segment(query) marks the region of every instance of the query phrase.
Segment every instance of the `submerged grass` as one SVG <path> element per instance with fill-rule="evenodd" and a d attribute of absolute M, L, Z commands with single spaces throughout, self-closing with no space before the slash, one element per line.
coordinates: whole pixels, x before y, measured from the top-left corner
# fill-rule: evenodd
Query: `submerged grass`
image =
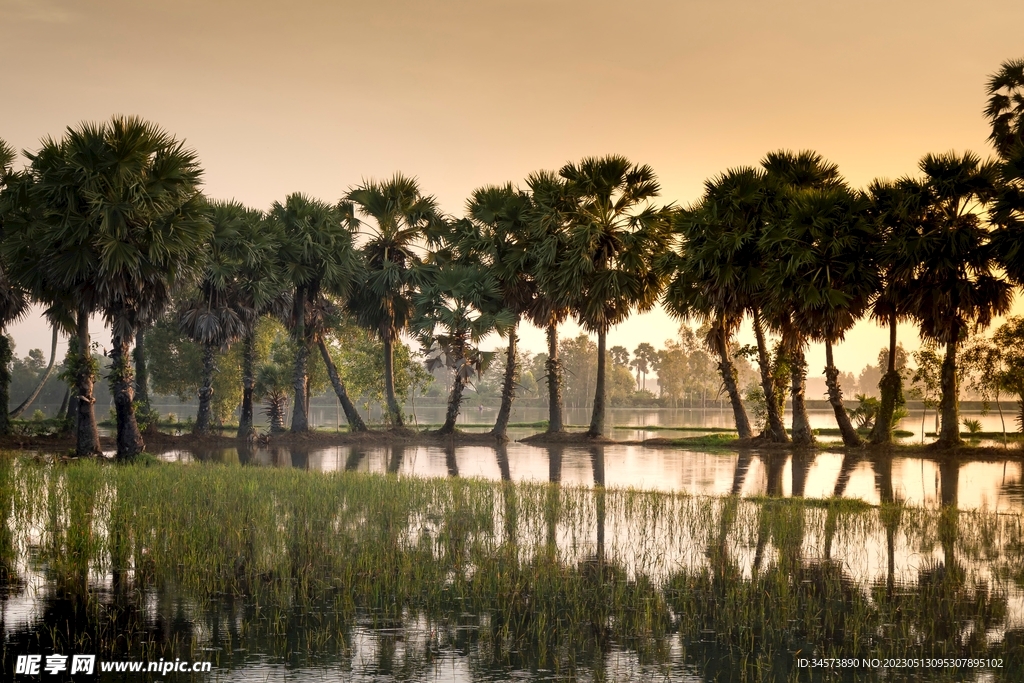
<path fill-rule="evenodd" d="M 356 623 L 385 636 L 418 623 L 425 639 L 407 644 L 425 667 L 444 642 L 459 643 L 492 666 L 572 672 L 598 664 L 612 645 L 635 653 L 641 662 L 669 662 L 670 641 L 677 638 L 688 660 L 710 677 L 759 680 L 782 666 L 786 676 L 798 674 L 794 661 L 799 652 L 826 657 L 944 656 L 1003 657 L 1006 666 L 1024 667 L 1024 628 L 1008 618 L 1009 602 L 1022 599 L 1024 552 L 1022 515 L 865 505 L 851 500 L 739 499 L 551 485 L 203 465 L 113 466 L 89 462 L 53 466 L 0 457 L 0 563 L 10 585 L 14 574 L 41 570 L 57 595 L 70 602 L 76 627 L 52 626 L 52 642 L 83 641 L 102 653 L 207 646 L 213 637 L 227 666 L 239 645 L 310 656 L 351 657 Z M 177 646 L 155 631 L 145 596 L 154 595 L 158 609 L 180 621 Z M 96 585 L 108 585 L 113 597 L 101 599 Z"/>

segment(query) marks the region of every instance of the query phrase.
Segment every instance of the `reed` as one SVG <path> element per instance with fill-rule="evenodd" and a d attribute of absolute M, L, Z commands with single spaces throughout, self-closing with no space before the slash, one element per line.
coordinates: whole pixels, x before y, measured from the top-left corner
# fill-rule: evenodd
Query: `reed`
<path fill-rule="evenodd" d="M 396 634 L 401 634 L 403 675 L 427 670 L 443 648 L 456 644 L 488 666 L 550 670 L 573 676 L 584 670 L 599 678 L 609 650 L 627 652 L 644 666 L 677 667 L 671 644 L 681 647 L 685 661 L 708 676 L 758 680 L 773 672 L 796 676 L 795 659 L 808 653 L 831 657 L 998 657 L 1021 664 L 1021 627 L 1009 618 L 1011 604 L 1022 599 L 1022 515 L 881 506 L 837 500 L 711 498 L 643 491 L 457 479 L 436 479 L 208 465 L 109 466 L 93 462 L 42 464 L 23 459 L 0 457 L 0 564 L 8 574 L 40 572 L 60 607 L 4 647 L 84 643 L 100 652 L 130 652 L 159 657 L 216 647 L 218 666 L 241 666 L 236 649 L 257 650 L 291 662 L 351 665 L 359 629 L 375 633 L 380 666 L 395 671 Z M 156 629 L 158 619 L 178 624 Z"/>

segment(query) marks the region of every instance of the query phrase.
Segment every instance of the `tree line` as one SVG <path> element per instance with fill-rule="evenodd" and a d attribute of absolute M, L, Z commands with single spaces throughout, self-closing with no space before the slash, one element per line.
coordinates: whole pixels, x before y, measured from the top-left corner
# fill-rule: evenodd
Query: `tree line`
<path fill-rule="evenodd" d="M 242 350 L 240 438 L 252 434 L 256 328 L 265 315 L 280 319 L 295 346 L 290 364 L 293 433 L 308 431 L 309 367 L 318 354 L 353 431 L 367 430 L 327 347 L 331 332 L 348 319 L 379 342 L 388 426 L 406 428 L 395 386 L 394 346 L 407 334 L 425 349 L 427 369 L 449 367 L 451 379 L 443 434 L 453 432 L 465 389 L 487 360 L 478 342 L 493 332 L 507 338 L 507 355 L 494 436 L 504 438 L 517 386 L 517 325 L 524 319 L 546 330 L 548 345 L 544 377 L 549 396 L 549 432 L 563 432 L 558 325 L 571 316 L 598 339 L 589 436 L 600 437 L 606 420 L 610 328 L 661 303 L 678 318 L 702 324 L 705 347 L 713 354 L 742 439 L 754 436 L 736 380 L 734 333 L 746 317 L 754 323 L 756 363 L 768 413 L 764 439 L 806 445 L 813 441 L 805 407 L 806 347 L 812 341 L 825 343 L 829 397 L 846 444 L 861 443 L 845 409 L 832 347 L 865 315 L 887 326 L 895 352 L 897 321 L 914 320 L 922 337 L 942 347 L 940 445 L 958 443 L 957 353 L 967 334 L 1008 311 L 1014 286 L 1024 281 L 1024 253 L 1019 249 L 1024 207 L 1024 60 L 1007 61 L 989 81 L 988 118 L 997 159 L 987 161 L 972 153 L 928 154 L 919 162 L 920 175 L 872 182 L 865 191 L 849 187 L 834 164 L 812 151 L 768 153 L 758 166 L 731 169 L 707 181 L 703 196 L 689 208 L 656 203 L 661 190 L 653 169 L 617 155 L 591 157 L 530 175 L 522 185 L 485 186 L 471 193 L 463 218 L 445 215 L 414 179 L 399 175 L 354 186 L 333 204 L 295 192 L 264 211 L 202 195 L 203 172 L 195 152 L 154 124 L 130 116 L 69 128 L 61 139 L 46 138 L 19 171 L 11 147 L 0 145 L 0 328 L 5 328 L 38 301 L 53 325 L 71 335 L 77 454 L 99 452 L 93 391 L 97 371 L 89 332 L 89 316 L 100 313 L 112 331 L 109 380 L 117 416 L 117 457 L 131 459 L 145 447 L 136 416 L 138 378 L 146 331 L 170 309 L 182 333 L 202 348 L 204 381 L 198 392 L 197 432 L 209 428 L 216 351 L 239 343 Z M 902 376 L 891 365 L 881 380 L 881 403 L 871 441 L 892 441 L 892 417 L 902 399 Z M 7 404 L 11 350 L 0 336 L 0 402 Z M 781 407 L 788 393 L 792 403 L 792 437 L 783 426 Z M 0 411 L 0 431 L 9 430 L 8 411 Z"/>

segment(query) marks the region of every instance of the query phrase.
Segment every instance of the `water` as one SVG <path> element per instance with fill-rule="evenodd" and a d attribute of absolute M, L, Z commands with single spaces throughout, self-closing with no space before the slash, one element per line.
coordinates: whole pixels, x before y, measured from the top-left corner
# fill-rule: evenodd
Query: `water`
<path fill-rule="evenodd" d="M 886 500 L 930 508 L 954 504 L 961 509 L 1020 512 L 1024 506 L 1024 468 L 1018 451 L 1010 451 L 1005 459 L 949 461 L 907 456 L 881 457 L 828 451 L 804 455 L 757 451 L 712 453 L 674 448 L 653 448 L 636 445 L 609 445 L 603 447 L 603 471 L 594 471 L 592 449 L 580 446 L 538 446 L 512 442 L 504 447 L 458 446 L 451 448 L 417 445 L 370 447 L 334 446 L 302 449 L 294 447 L 236 448 L 192 450 L 174 449 L 158 454 L 165 461 L 190 462 L 195 460 L 296 468 L 327 472 L 347 470 L 421 477 L 475 477 L 490 480 L 553 482 L 577 486 L 593 486 L 596 482 L 615 487 L 687 493 L 692 495 L 793 496 L 821 499 L 837 496 L 859 500 L 875 505 Z"/>
<path fill-rule="evenodd" d="M 584 572 L 598 558 L 618 568 L 634 588 L 641 576 L 668 605 L 665 629 L 633 634 L 605 620 L 609 634 L 548 651 L 544 642 L 500 640 L 499 610 L 474 606 L 430 608 L 414 603 L 397 610 L 341 607 L 345 585 L 313 600 L 224 594 L 200 601 L 176 580 L 123 583 L 102 560 L 90 564 L 86 587 L 66 583 L 47 549 L 57 520 L 85 519 L 97 538 L 107 538 L 114 490 L 108 487 L 89 510 L 73 512 L 58 470 L 42 470 L 48 493 L 0 498 L 15 514 L 4 527 L 15 535 L 14 579 L 0 578 L 0 626 L 4 649 L 0 679 L 12 680 L 15 653 L 88 653 L 101 638 L 125 634 L 112 659 L 181 658 L 214 662 L 212 674 L 102 674 L 86 680 L 352 681 L 494 681 L 605 680 L 609 681 L 819 680 L 818 673 L 794 667 L 795 651 L 824 645 L 783 634 L 769 671 L 744 669 L 745 629 L 709 622 L 698 638 L 687 634 L 685 618 L 704 599 L 701 582 L 725 556 L 733 585 L 750 587 L 750 602 L 759 600 L 755 582 L 791 576 L 795 585 L 841 584 L 845 602 L 908 616 L 871 627 L 918 632 L 918 654 L 940 642 L 946 655 L 974 654 L 1004 658 L 1011 666 L 849 672 L 842 679 L 1016 681 L 1024 669 L 1024 555 L 1020 541 L 1024 520 L 1024 467 L 1018 450 L 978 460 L 820 452 L 806 455 L 756 451 L 714 452 L 629 445 L 543 447 L 515 442 L 502 446 L 404 446 L 167 450 L 158 457 L 182 464 L 181 471 L 203 473 L 200 461 L 253 466 L 227 470 L 242 478 L 276 469 L 396 475 L 396 482 L 441 479 L 557 483 L 558 517 L 544 517 L 529 496 L 513 504 L 498 484 L 489 523 L 471 535 L 497 550 L 513 538 L 523 559 L 553 547 L 560 573 Z M 636 428 L 608 430 L 616 440 L 699 435 L 650 427 L 731 427 L 731 413 L 720 410 L 615 410 L 608 423 Z M 873 504 L 903 502 L 898 520 L 872 509 L 847 519 L 819 507 L 798 508 L 798 520 L 771 508 L 770 500 L 797 496 L 818 501 L 838 496 Z M 229 543 L 237 528 L 217 529 L 217 513 L 203 511 L 212 497 L 185 481 L 159 498 L 191 498 L 196 526 L 209 526 Z M 425 520 L 446 518 L 444 510 L 422 510 L 397 532 L 415 546 Z M 468 432 L 486 430 L 465 425 L 492 423 L 495 411 L 468 409 L 461 418 Z M 349 526 L 357 545 L 376 543 L 377 526 Z M 263 557 L 289 552 L 286 536 L 253 550 Z M 313 408 L 313 424 L 330 426 L 336 417 L 332 408 Z M 530 422 L 547 418 L 544 409 L 520 409 L 512 420 Z M 443 408 L 419 408 L 419 423 L 440 423 Z M 834 427 L 831 411 L 811 411 L 814 428 Z M 623 489 L 691 494 L 697 498 L 655 498 Z M 919 433 L 906 442 L 920 442 L 920 412 L 902 425 Z M 999 430 L 998 415 L 979 416 L 986 431 Z M 568 411 L 567 423 L 586 424 L 587 411 Z M 669 509 L 656 523 L 642 511 L 661 507 Z M 283 513 L 266 530 L 287 528 L 289 516 Z M 519 439 L 540 430 L 514 427 L 509 435 Z M 951 505 L 963 513 L 932 512 Z M 179 531 L 164 531 L 168 544 Z"/>
<path fill-rule="evenodd" d="M 971 656 L 1008 662 L 1006 667 L 889 670 L 886 680 L 1015 680 L 1024 657 L 1024 602 L 1020 512 L 934 514 L 909 506 L 895 515 L 875 509 L 844 511 L 829 507 L 786 507 L 722 497 L 671 497 L 571 484 L 606 481 L 616 468 L 618 446 L 563 450 L 560 466 L 549 449 L 549 472 L 561 472 L 561 487 L 475 487 L 476 499 L 468 501 L 438 485 L 405 514 L 402 482 L 431 482 L 400 475 L 406 459 L 399 459 L 394 501 L 348 493 L 347 503 L 289 498 L 272 484 L 283 475 L 264 468 L 219 469 L 186 466 L 161 472 L 143 489 L 116 489 L 129 475 L 109 467 L 94 478 L 71 479 L 60 469 L 15 466 L 2 480 L 22 494 L 3 526 L 14 539 L 13 580 L 0 585 L 5 678 L 11 679 L 13 653 L 94 653 L 97 641 L 114 650 L 106 659 L 155 660 L 160 657 L 214 662 L 210 676 L 99 675 L 96 680 L 339 680 L 378 681 L 717 680 L 813 678 L 792 664 L 798 650 L 825 646 L 826 635 L 801 636 L 802 600 L 835 611 L 835 624 L 864 618 L 867 634 L 892 633 L 875 644 L 905 643 L 901 656 Z M 399 542 L 406 552 L 432 547 L 403 570 L 412 574 L 436 562 L 452 592 L 436 592 L 439 606 L 402 596 L 389 608 L 388 590 L 380 596 L 383 606 L 350 606 L 347 596 L 358 591 L 349 579 L 320 589 L 295 587 L 240 595 L 219 591 L 199 600 L 184 571 L 162 554 L 168 546 L 191 552 L 181 535 L 191 534 L 197 551 L 211 563 L 235 562 L 238 551 L 269 568 L 324 561 L 346 577 L 346 556 L 365 554 L 369 545 Z M 499 601 L 527 610 L 534 591 L 532 573 L 569 577 L 569 586 L 588 587 L 595 612 L 633 590 L 663 601 L 664 623 L 627 609 L 599 619 L 606 634 L 553 644 L 505 636 L 501 607 L 478 605 L 491 597 L 488 586 L 510 571 L 526 573 L 497 590 Z M 749 643 L 768 641 L 778 657 L 758 660 L 777 669 L 750 671 L 741 663 L 750 628 L 760 623 L 767 631 Z M 143 548 L 127 574 L 113 575 L 103 557 L 114 536 Z M 738 587 L 739 623 L 725 612 L 703 611 L 704 601 L 716 599 L 715 575 Z M 897 498 L 896 459 L 869 463 L 882 498 Z M 313 558 L 295 548 L 302 529 L 338 537 Z M 742 488 L 754 479 L 760 455 L 736 458 L 732 478 Z M 60 567 L 81 560 L 65 551 L 74 541 L 93 559 L 85 576 Z M 227 525 L 217 537 L 220 514 L 262 520 L 259 530 Z M 946 502 L 962 493 L 947 467 L 935 475 L 948 486 L 937 494 Z M 357 583 L 391 570 L 355 560 Z M 763 621 L 742 618 L 745 603 L 767 611 Z M 146 565 L 147 549 L 154 565 L 148 581 L 132 578 Z M 88 529 L 87 542 L 64 537 L 68 528 Z M 498 471 L 512 476 L 512 466 L 495 450 Z M 510 548 L 527 564 L 518 569 L 505 553 Z M 617 626 L 625 618 L 637 618 L 644 629 Z M 114 512 L 122 494 L 130 516 Z M 431 594 L 434 578 L 412 590 Z M 385 466 L 394 459 L 366 453 Z M 771 595 L 767 605 L 755 606 L 762 593 Z"/>

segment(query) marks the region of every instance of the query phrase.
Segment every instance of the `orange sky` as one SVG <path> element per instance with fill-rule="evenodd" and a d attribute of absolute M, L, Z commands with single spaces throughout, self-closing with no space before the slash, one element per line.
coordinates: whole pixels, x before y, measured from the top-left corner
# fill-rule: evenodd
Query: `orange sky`
<path fill-rule="evenodd" d="M 116 113 L 137 114 L 157 122 L 198 151 L 206 169 L 206 193 L 263 207 L 295 190 L 334 201 L 359 180 L 402 172 L 416 176 L 447 212 L 460 214 L 465 196 L 478 185 L 522 180 L 529 172 L 586 156 L 617 152 L 654 167 L 663 184 L 665 201 L 687 204 L 699 195 L 703 179 L 734 165 L 754 164 L 772 148 L 813 148 L 838 164 L 852 185 L 862 186 L 875 177 L 911 173 L 925 152 L 972 149 L 987 155 L 984 83 L 1001 62 L 1024 54 L 1024 2 L 986 2 L 982 12 L 961 2 L 678 1 L 615 3 L 594 0 L 401 2 L 256 1 L 0 0 L 0 30 L 5 60 L 0 72 L 0 137 L 24 150 L 84 119 L 99 120 Z M 677 328 L 662 312 L 631 320 L 611 333 L 609 344 L 663 343 Z M 886 335 L 865 323 L 837 351 L 838 366 L 855 372 L 874 359 Z M 45 326 L 33 319 L 13 328 L 18 354 L 49 345 Z M 525 345 L 539 351 L 544 341 L 539 331 L 527 331 Z M 824 354 L 812 348 L 810 373 L 819 374 Z M 910 327 L 900 333 L 908 344 L 917 338 Z"/>

